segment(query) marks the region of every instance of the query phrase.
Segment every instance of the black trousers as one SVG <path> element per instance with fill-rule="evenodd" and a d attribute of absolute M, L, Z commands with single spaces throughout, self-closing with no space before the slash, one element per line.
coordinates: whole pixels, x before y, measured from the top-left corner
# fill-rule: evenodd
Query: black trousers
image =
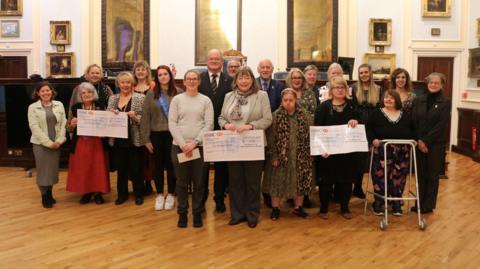
<path fill-rule="evenodd" d="M 164 193 L 164 170 L 166 170 L 167 174 L 168 193 L 174 193 L 176 186 L 176 181 L 174 173 L 173 165 L 171 159 L 172 137 L 169 131 L 163 131 L 159 132 L 151 132 L 150 139 L 154 148 L 153 150 L 154 164 L 154 180 L 156 187 L 158 193 Z"/>
<path fill-rule="evenodd" d="M 416 151 L 418 175 L 418 184 L 419 190 L 420 206 L 422 210 L 432 210 L 436 208 L 436 204 L 439 186 L 439 175 L 443 172 L 444 162 L 445 146 L 442 142 L 442 144 L 435 144 L 429 147 L 429 151 L 427 154 L 423 153 L 417 149 Z"/>
<path fill-rule="evenodd" d="M 142 147 L 130 146 L 132 147 L 122 147 L 114 146 L 114 155 L 115 163 L 117 167 L 117 189 L 118 197 L 124 198 L 128 198 L 128 181 L 130 175 L 132 183 L 135 197 L 142 197 L 143 193 L 143 164 L 144 148 Z"/>
<path fill-rule="evenodd" d="M 319 186 L 320 208 L 320 213 L 327 213 L 333 190 L 333 186 L 335 185 L 335 190 L 337 197 L 340 201 L 341 211 L 342 213 L 349 212 L 349 204 L 350 198 L 352 191 L 352 183 L 348 182 L 349 183 L 338 182 L 334 184 L 324 183 L 322 182 Z"/>
<path fill-rule="evenodd" d="M 178 204 L 177 211 L 179 214 L 188 213 L 188 185 L 191 183 L 193 187 L 192 200 L 192 209 L 193 213 L 201 213 L 203 209 L 204 182 L 203 178 L 205 167 L 202 148 L 199 147 L 201 158 L 182 163 L 178 162 L 177 154 L 182 153 L 181 148 L 173 144 L 171 153 L 171 157 L 177 178 L 176 189 Z"/>
<path fill-rule="evenodd" d="M 230 182 L 229 192 L 231 216 L 232 220 L 237 221 L 245 218 L 250 222 L 257 222 L 260 212 L 260 191 L 261 179 L 263 168 L 263 161 L 233 161 L 228 163 L 229 178 Z"/>
<path fill-rule="evenodd" d="M 219 203 L 223 203 L 226 191 L 226 189 L 229 184 L 229 177 L 228 162 L 214 162 L 214 169 L 215 173 L 214 178 L 214 198 L 215 202 Z M 208 197 L 209 191 L 209 166 L 207 163 L 207 168 L 203 177 L 204 181 L 205 188 L 204 203 Z"/>

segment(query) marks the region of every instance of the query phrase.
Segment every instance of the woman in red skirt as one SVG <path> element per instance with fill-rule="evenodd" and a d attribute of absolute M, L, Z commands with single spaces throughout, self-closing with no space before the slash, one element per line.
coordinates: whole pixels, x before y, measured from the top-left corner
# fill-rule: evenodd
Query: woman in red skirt
<path fill-rule="evenodd" d="M 90 110 L 105 110 L 97 101 L 98 95 L 93 85 L 87 82 L 79 84 L 80 93 L 76 104 L 71 107 L 67 123 L 67 129 L 70 133 L 73 144 L 69 160 L 69 164 L 67 180 L 67 191 L 79 193 L 83 195 L 80 200 L 80 204 L 85 204 L 90 202 L 93 196 L 96 204 L 103 204 L 104 200 L 101 194 L 110 192 L 109 170 L 108 165 L 108 159 L 103 146 L 102 138 L 91 136 L 77 136 L 76 132 L 77 120 L 77 109 Z"/>

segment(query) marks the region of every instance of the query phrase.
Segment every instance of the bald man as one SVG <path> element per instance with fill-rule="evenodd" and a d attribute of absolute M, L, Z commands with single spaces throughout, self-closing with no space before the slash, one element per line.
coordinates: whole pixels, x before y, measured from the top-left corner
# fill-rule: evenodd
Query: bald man
<path fill-rule="evenodd" d="M 223 59 L 221 51 L 217 49 L 212 49 L 207 54 L 206 65 L 207 63 L 207 70 L 201 74 L 201 84 L 199 88 L 199 92 L 209 97 L 213 103 L 214 111 L 214 130 L 221 130 L 218 124 L 218 120 L 223 104 L 225 95 L 231 90 L 232 78 L 222 72 L 223 63 Z M 217 213 L 222 213 L 226 211 L 224 200 L 225 196 L 226 187 L 228 184 L 228 171 L 227 162 L 215 162 L 214 165 L 215 172 L 214 181 L 214 198 L 216 205 L 215 209 Z M 209 175 L 209 170 L 208 168 L 204 177 L 205 189 L 204 202 L 207 200 L 209 191 L 208 187 Z"/>
<path fill-rule="evenodd" d="M 262 91 L 266 91 L 269 97 L 270 104 L 272 112 L 276 110 L 279 106 L 281 101 L 281 91 L 285 88 L 284 84 L 280 81 L 273 79 L 272 76 L 274 68 L 272 62 L 268 59 L 262 59 L 258 65 L 257 70 L 260 76 L 256 79 Z"/>

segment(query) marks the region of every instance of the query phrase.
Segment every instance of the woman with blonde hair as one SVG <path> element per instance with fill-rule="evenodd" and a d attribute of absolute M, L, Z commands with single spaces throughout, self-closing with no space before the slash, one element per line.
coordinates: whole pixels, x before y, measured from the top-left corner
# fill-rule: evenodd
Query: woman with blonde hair
<path fill-rule="evenodd" d="M 143 204 L 143 197 L 142 168 L 144 150 L 140 135 L 140 125 L 142 117 L 142 109 L 145 96 L 134 92 L 134 76 L 129 72 L 121 72 L 117 77 L 115 81 L 116 86 L 120 89 L 120 93 L 114 95 L 109 98 L 108 109 L 115 113 L 124 112 L 128 117 L 128 138 L 115 138 L 111 140 L 114 150 L 114 156 L 117 169 L 117 191 L 118 197 L 115 202 L 116 206 L 122 204 L 128 199 L 128 178 L 131 177 L 135 199 L 135 204 L 139 205 Z"/>
<path fill-rule="evenodd" d="M 358 69 L 358 81 L 352 85 L 352 102 L 359 115 L 359 124 L 367 124 L 369 120 L 369 116 L 379 107 L 380 103 L 381 90 L 379 86 L 374 83 L 373 76 L 372 67 L 368 64 L 361 64 Z M 355 180 L 353 194 L 359 198 L 364 199 L 365 195 L 362 189 L 363 174 L 368 171 L 369 152 L 360 154 L 363 156 L 362 170 Z"/>
<path fill-rule="evenodd" d="M 319 175 L 320 217 L 324 219 L 328 219 L 328 209 L 334 185 L 337 197 L 340 200 L 341 214 L 345 219 L 351 219 L 352 217 L 349 207 L 349 202 L 352 189 L 352 183 L 359 170 L 358 158 L 356 153 L 351 153 L 330 155 L 325 152 L 322 156 L 317 158 L 317 168 L 316 170 Z M 339 76 L 330 78 L 329 85 L 329 99 L 321 103 L 315 114 L 315 126 L 322 126 L 343 125 L 348 124 L 351 128 L 355 128 L 358 123 L 358 116 L 348 96 L 348 85 L 344 78 Z"/>
<path fill-rule="evenodd" d="M 328 80 L 330 81 L 331 78 L 339 76 L 343 76 L 343 69 L 339 63 L 333 62 L 333 63 L 329 65 L 327 72 Z M 324 86 L 320 87 L 318 101 L 321 102 L 328 100 L 330 98 L 329 93 L 329 86 L 330 84 L 328 81 Z"/>
<path fill-rule="evenodd" d="M 86 81 L 92 84 L 95 88 L 97 92 L 98 98 L 97 102 L 103 106 L 103 107 L 107 107 L 109 97 L 113 95 L 113 92 L 109 86 L 102 82 L 103 74 L 103 70 L 101 66 L 97 64 L 92 64 L 86 68 L 83 76 Z M 80 91 L 77 85 L 73 90 L 71 98 L 69 104 L 69 108 L 76 104 L 77 99 L 78 101 Z"/>

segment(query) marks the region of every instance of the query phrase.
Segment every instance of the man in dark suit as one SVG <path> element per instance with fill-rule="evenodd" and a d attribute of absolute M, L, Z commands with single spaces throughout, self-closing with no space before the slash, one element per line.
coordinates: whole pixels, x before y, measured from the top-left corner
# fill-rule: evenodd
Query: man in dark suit
<path fill-rule="evenodd" d="M 257 78 L 257 82 L 259 85 L 261 90 L 265 91 L 268 93 L 271 109 L 272 113 L 280 106 L 281 100 L 281 91 L 285 88 L 284 84 L 280 81 L 276 80 L 272 78 L 272 74 L 274 69 L 272 62 L 268 59 L 262 59 L 258 65 L 257 70 L 260 76 Z"/>
<path fill-rule="evenodd" d="M 199 88 L 199 92 L 209 97 L 213 103 L 214 111 L 214 130 L 220 130 L 218 122 L 218 118 L 221 112 L 225 95 L 231 90 L 232 78 L 222 72 L 223 61 L 222 54 L 218 49 L 211 49 L 207 55 L 207 71 L 201 74 L 201 84 Z M 222 213 L 226 211 L 224 200 L 226 187 L 228 183 L 228 170 L 226 162 L 215 162 L 214 165 L 215 170 L 214 183 L 214 199 L 216 203 L 216 211 Z M 205 189 L 204 202 L 208 199 L 208 187 L 209 169 L 207 169 L 205 177 Z"/>
<path fill-rule="evenodd" d="M 273 112 L 280 106 L 281 100 L 281 91 L 285 88 L 284 84 L 280 81 L 276 80 L 272 78 L 272 74 L 274 69 L 272 62 L 268 59 L 262 59 L 258 65 L 257 70 L 260 76 L 256 80 L 260 87 L 260 89 L 267 92 L 269 98 L 271 110 Z M 270 194 L 263 192 L 264 203 L 267 207 L 271 207 L 271 199 Z"/>

